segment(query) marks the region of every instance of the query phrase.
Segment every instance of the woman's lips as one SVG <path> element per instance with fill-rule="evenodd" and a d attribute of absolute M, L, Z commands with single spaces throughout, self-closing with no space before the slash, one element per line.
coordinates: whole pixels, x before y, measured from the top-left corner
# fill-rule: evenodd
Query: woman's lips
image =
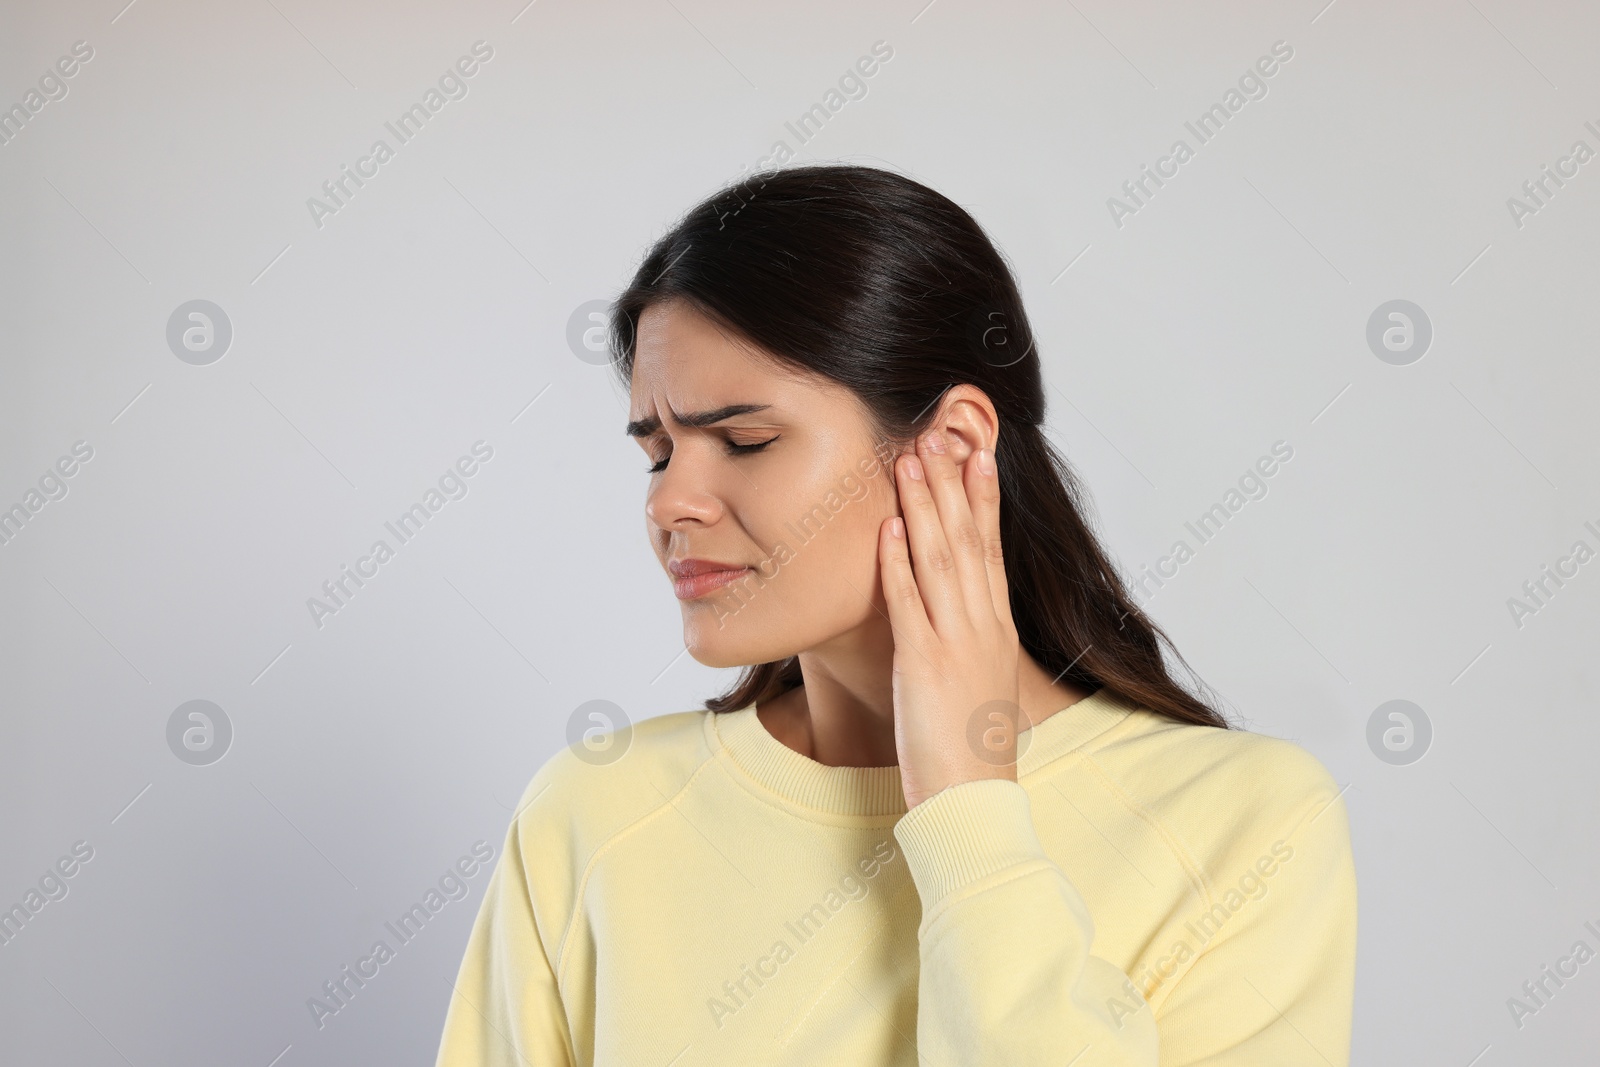
<path fill-rule="evenodd" d="M 673 578 L 673 586 L 675 594 L 680 600 L 688 600 L 698 598 L 741 578 L 750 572 L 749 566 L 731 569 L 706 571 L 696 574 Z"/>

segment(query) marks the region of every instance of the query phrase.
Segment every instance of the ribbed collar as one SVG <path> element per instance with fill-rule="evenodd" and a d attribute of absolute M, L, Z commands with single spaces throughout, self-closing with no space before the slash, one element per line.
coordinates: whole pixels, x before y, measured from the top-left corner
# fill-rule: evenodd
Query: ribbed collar
<path fill-rule="evenodd" d="M 907 810 L 898 765 L 871 767 L 835 767 L 822 764 L 792 750 L 770 734 L 757 716 L 754 703 L 736 711 L 706 714 L 708 742 L 758 786 L 802 808 L 828 814 L 848 816 L 880 816 L 902 814 Z M 1046 718 L 1019 736 L 1020 759 L 1017 766 L 1020 778 L 1070 752 L 1123 720 L 1136 707 L 1103 688 Z"/>

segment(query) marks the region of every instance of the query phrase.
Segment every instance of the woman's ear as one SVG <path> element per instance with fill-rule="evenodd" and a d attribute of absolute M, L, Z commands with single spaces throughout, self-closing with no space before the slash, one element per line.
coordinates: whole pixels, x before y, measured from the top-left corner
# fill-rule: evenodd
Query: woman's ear
<path fill-rule="evenodd" d="M 998 417 L 988 396 L 974 386 L 963 384 L 951 388 L 944 399 L 939 416 L 928 429 L 939 429 L 945 441 L 947 454 L 956 465 L 962 467 L 979 450 L 987 447 L 993 450 L 998 436 Z"/>

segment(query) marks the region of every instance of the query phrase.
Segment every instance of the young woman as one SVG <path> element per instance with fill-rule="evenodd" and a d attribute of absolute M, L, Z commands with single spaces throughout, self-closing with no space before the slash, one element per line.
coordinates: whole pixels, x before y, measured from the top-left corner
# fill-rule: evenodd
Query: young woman
<path fill-rule="evenodd" d="M 1280 1067 L 1348 1064 L 1356 939 L 1356 883 L 1341 792 L 1316 758 L 1291 742 L 1238 730 L 1172 679 L 1162 655 L 1169 639 L 1131 600 L 1085 519 L 1071 470 L 1046 439 L 1043 369 L 1008 265 L 966 210 L 925 186 L 879 169 L 825 164 L 758 177 L 701 203 L 652 248 L 612 312 L 615 366 L 631 395 L 627 429 L 647 456 L 646 529 L 681 607 L 687 650 L 704 665 L 744 668 L 737 686 L 700 709 L 660 715 L 557 753 L 534 776 L 518 806 L 473 929 L 445 1021 L 439 1067 L 651 1067 L 761 1064 L 1052 1067 Z"/>

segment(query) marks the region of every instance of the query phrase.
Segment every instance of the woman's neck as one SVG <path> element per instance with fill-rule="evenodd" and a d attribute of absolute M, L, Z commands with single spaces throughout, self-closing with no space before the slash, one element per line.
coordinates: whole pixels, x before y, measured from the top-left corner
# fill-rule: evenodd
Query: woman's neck
<path fill-rule="evenodd" d="M 876 670 L 870 680 L 846 682 L 835 661 L 804 652 L 800 656 L 803 684 L 757 705 L 757 718 L 774 738 L 796 752 L 826 766 L 871 767 L 897 765 L 893 709 L 892 683 L 887 672 Z M 1054 680 L 1025 650 L 1019 658 L 1019 701 L 1023 716 L 1018 729 L 1025 729 L 1050 717 L 1089 695 L 1091 691 L 1061 680 Z"/>

